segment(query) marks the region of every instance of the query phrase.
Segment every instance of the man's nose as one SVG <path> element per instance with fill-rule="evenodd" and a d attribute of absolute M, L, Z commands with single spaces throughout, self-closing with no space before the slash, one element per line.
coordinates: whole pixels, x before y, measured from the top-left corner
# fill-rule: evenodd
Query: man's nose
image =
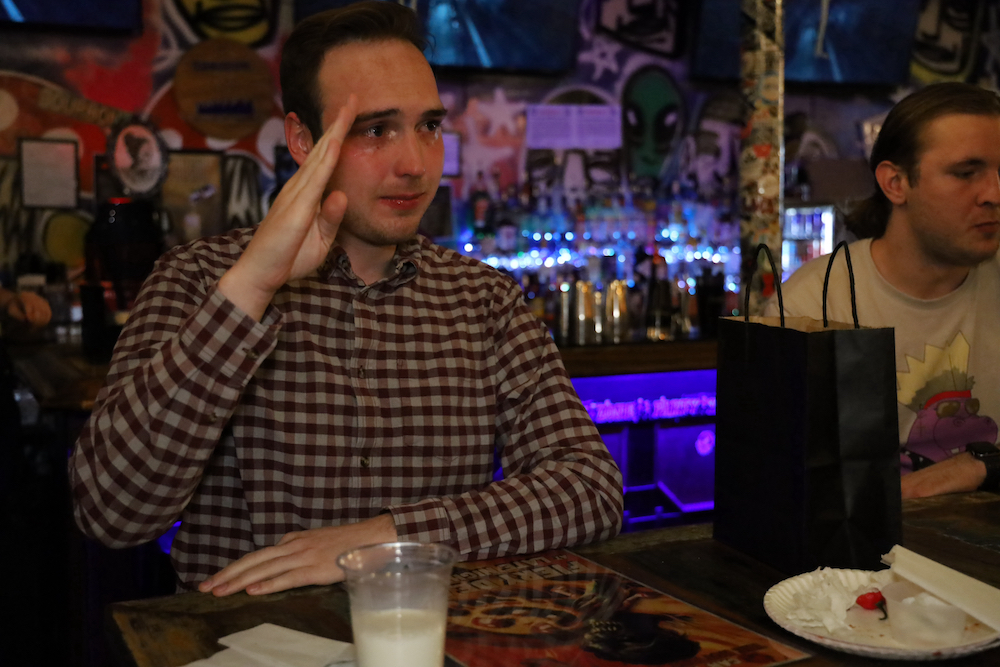
<path fill-rule="evenodd" d="M 399 142 L 398 147 L 399 152 L 397 156 L 396 169 L 397 175 L 402 176 L 418 177 L 423 176 L 426 171 L 424 147 L 416 133 L 412 132 L 406 132 Z"/>
<path fill-rule="evenodd" d="M 984 191 L 981 196 L 981 203 L 985 205 L 1000 206 L 1000 172 L 993 174 L 987 181 Z"/>

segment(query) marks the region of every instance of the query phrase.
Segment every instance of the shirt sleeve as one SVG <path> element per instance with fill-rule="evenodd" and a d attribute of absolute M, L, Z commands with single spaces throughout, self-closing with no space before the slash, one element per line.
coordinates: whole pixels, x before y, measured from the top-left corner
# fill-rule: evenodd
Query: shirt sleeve
<path fill-rule="evenodd" d="M 558 351 L 542 322 L 528 310 L 518 289 L 505 292 L 499 302 L 495 341 L 494 371 L 498 381 L 496 443 L 505 477 L 483 489 L 445 498 L 431 498 L 410 505 L 390 507 L 400 539 L 450 543 L 467 559 L 479 559 L 511 554 L 523 554 L 606 539 L 618 534 L 622 526 L 623 498 L 622 475 L 573 388 Z"/>
<path fill-rule="evenodd" d="M 83 532 L 111 547 L 127 547 L 157 538 L 176 521 L 191 498 L 248 381 L 275 345 L 280 317 L 270 310 L 261 323 L 244 314 L 217 291 L 217 276 L 171 253 L 161 259 L 143 286 L 115 349 L 109 375 L 69 460 L 69 475 L 76 521 Z"/>

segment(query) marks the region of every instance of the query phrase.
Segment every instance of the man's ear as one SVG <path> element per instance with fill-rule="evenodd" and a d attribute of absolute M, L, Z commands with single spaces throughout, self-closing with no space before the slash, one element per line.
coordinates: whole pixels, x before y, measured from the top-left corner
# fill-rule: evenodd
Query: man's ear
<path fill-rule="evenodd" d="M 886 160 L 877 165 L 875 172 L 876 181 L 888 200 L 895 205 L 902 205 L 906 203 L 908 192 L 910 188 L 908 177 L 902 169 L 893 163 Z"/>
<path fill-rule="evenodd" d="M 286 115 L 284 123 L 286 142 L 289 152 L 297 164 L 301 166 L 311 151 L 313 146 L 313 139 L 310 131 L 306 125 L 299 119 L 296 113 L 293 112 Z"/>

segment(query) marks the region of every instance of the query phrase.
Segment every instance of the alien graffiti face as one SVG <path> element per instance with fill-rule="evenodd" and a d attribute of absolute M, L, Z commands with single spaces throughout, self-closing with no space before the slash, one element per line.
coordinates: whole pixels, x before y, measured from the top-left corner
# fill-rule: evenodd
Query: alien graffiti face
<path fill-rule="evenodd" d="M 913 60 L 939 75 L 953 75 L 964 71 L 969 64 L 978 43 L 976 31 L 982 0 L 922 0 L 912 52 Z"/>
<path fill-rule="evenodd" d="M 622 96 L 623 128 L 623 144 L 630 179 L 658 179 L 664 163 L 677 146 L 683 124 L 683 105 L 681 96 L 674 80 L 668 72 L 658 66 L 650 65 L 641 68 L 635 72 L 626 84 Z"/>

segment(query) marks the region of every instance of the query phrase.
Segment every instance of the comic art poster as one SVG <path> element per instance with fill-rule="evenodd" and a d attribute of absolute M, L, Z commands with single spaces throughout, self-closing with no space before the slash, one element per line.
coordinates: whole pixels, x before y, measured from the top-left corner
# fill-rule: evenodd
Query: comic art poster
<path fill-rule="evenodd" d="M 568 552 L 559 550 L 534 556 L 505 558 L 457 565 L 452 576 L 446 646 L 448 667 L 618 667 L 626 665 L 667 665 L 685 667 L 782 665 L 809 656 Z"/>

